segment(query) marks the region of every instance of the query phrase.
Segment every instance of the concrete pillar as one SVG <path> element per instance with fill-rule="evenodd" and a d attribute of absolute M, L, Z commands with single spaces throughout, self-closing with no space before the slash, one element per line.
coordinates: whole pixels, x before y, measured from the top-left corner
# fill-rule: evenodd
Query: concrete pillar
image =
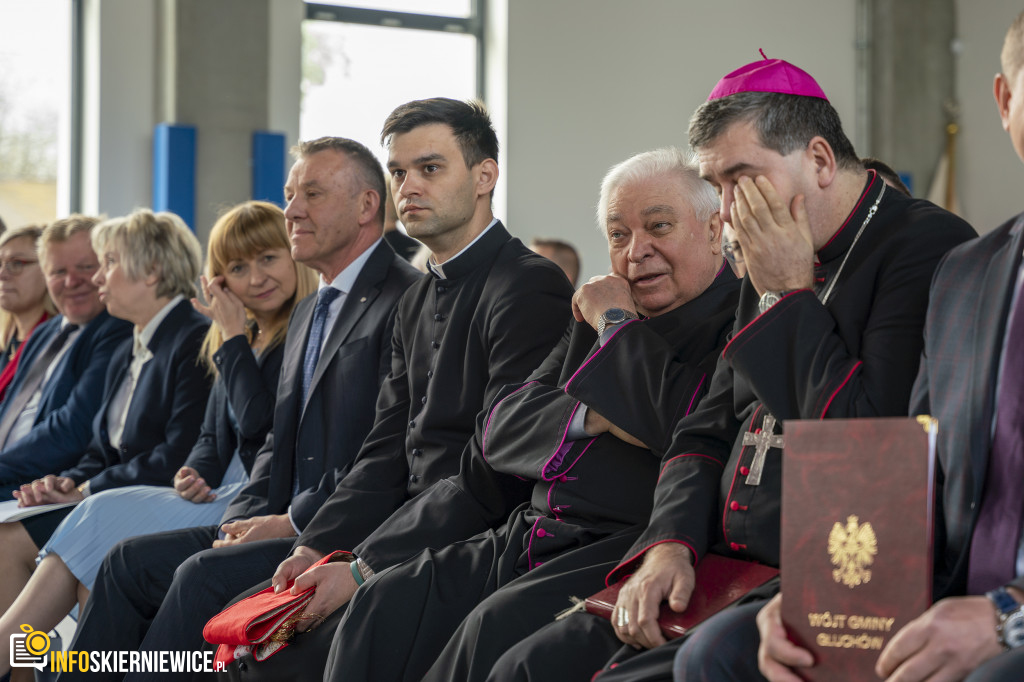
<path fill-rule="evenodd" d="M 163 38 L 170 49 L 164 49 L 164 87 L 162 91 L 161 113 L 168 122 L 192 125 L 197 129 L 196 180 L 196 233 L 205 236 L 219 213 L 231 205 L 250 197 L 251 132 L 268 128 L 268 104 L 266 96 L 269 80 L 268 50 L 269 38 L 269 0 L 165 0 Z"/>

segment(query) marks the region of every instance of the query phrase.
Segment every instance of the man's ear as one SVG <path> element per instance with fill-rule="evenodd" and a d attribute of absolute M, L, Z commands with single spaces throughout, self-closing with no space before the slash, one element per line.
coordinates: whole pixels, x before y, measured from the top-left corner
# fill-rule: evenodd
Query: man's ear
<path fill-rule="evenodd" d="M 1009 130 L 1009 106 L 1012 95 L 1010 87 L 1009 81 L 1005 75 L 998 72 L 994 78 L 993 93 L 1004 130 Z"/>
<path fill-rule="evenodd" d="M 380 195 L 376 190 L 371 189 L 367 189 L 362 191 L 359 196 L 360 208 L 359 220 L 358 221 L 360 225 L 364 225 L 374 220 L 378 214 L 382 199 Z"/>
<path fill-rule="evenodd" d="M 813 166 L 819 188 L 828 187 L 835 178 L 838 168 L 834 152 L 828 142 L 821 136 L 815 136 L 810 141 L 805 151 L 806 157 Z"/>
<path fill-rule="evenodd" d="M 720 216 L 720 212 L 716 212 L 710 217 L 708 225 L 710 233 L 711 246 L 713 255 L 722 255 L 722 232 L 723 224 Z"/>
<path fill-rule="evenodd" d="M 489 196 L 495 187 L 499 173 L 498 165 L 494 159 L 487 158 L 483 160 L 474 167 L 476 174 L 476 178 L 477 196 Z"/>

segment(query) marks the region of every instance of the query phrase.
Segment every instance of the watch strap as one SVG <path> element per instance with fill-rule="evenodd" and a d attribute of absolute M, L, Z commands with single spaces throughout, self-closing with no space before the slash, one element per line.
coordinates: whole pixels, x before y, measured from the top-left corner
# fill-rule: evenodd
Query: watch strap
<path fill-rule="evenodd" d="M 1016 601 L 1004 587 L 999 587 L 986 593 L 986 597 L 990 599 L 1000 615 L 1008 615 L 1022 606 Z"/>

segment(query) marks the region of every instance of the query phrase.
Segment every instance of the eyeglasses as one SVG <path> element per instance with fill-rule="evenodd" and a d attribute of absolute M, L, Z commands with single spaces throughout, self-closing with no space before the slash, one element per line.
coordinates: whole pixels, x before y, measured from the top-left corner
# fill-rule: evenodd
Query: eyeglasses
<path fill-rule="evenodd" d="M 0 273 L 7 269 L 12 275 L 18 275 L 22 273 L 26 266 L 38 263 L 38 260 L 31 260 L 19 258 L 14 258 L 7 260 L 0 260 Z"/>
<path fill-rule="evenodd" d="M 722 247 L 725 258 L 732 264 L 743 264 L 744 262 L 742 249 L 738 241 L 728 241 L 723 243 Z"/>

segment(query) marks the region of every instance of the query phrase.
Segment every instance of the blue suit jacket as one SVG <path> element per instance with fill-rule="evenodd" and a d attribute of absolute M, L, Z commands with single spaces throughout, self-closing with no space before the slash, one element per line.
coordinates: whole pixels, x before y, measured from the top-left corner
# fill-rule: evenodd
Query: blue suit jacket
<path fill-rule="evenodd" d="M 373 423 L 378 390 L 391 365 L 391 342 L 396 303 L 411 283 L 425 276 L 397 256 L 385 242 L 379 244 L 366 262 L 344 302 L 338 318 L 328 334 L 311 382 L 309 400 L 303 405 L 301 386 L 304 354 L 317 296 L 313 293 L 295 305 L 289 324 L 277 395 L 273 427 L 253 466 L 248 484 L 226 510 L 221 521 L 286 512 L 291 507 L 291 520 L 303 529 L 350 467 Z M 293 475 L 298 477 L 300 493 L 292 498 Z"/>
<path fill-rule="evenodd" d="M 32 429 L 26 436 L 0 452 L 0 485 L 19 485 L 62 470 L 78 462 L 92 435 L 92 423 L 102 400 L 105 376 L 114 352 L 131 334 L 131 325 L 103 311 L 83 328 L 44 386 Z M 15 395 L 36 359 L 59 331 L 63 316 L 58 316 L 48 321 L 33 333 L 26 343 L 18 371 L 11 385 L 9 395 Z M 0 410 L 0 420 L 9 406 L 6 400 Z"/>
<path fill-rule="evenodd" d="M 131 362 L 132 341 L 126 343 L 115 352 L 107 375 L 103 401 L 93 423 L 93 437 L 78 464 L 60 473 L 79 484 L 90 480 L 90 492 L 134 484 L 170 486 L 174 474 L 186 459 L 198 438 L 210 389 L 209 374 L 196 360 L 210 321 L 194 310 L 187 299 L 174 307 L 159 326 L 149 346 L 154 357 L 142 367 L 128 412 L 120 448 L 116 449 L 110 445 L 107 429 L 107 415 L 109 404 L 126 376 Z"/>

